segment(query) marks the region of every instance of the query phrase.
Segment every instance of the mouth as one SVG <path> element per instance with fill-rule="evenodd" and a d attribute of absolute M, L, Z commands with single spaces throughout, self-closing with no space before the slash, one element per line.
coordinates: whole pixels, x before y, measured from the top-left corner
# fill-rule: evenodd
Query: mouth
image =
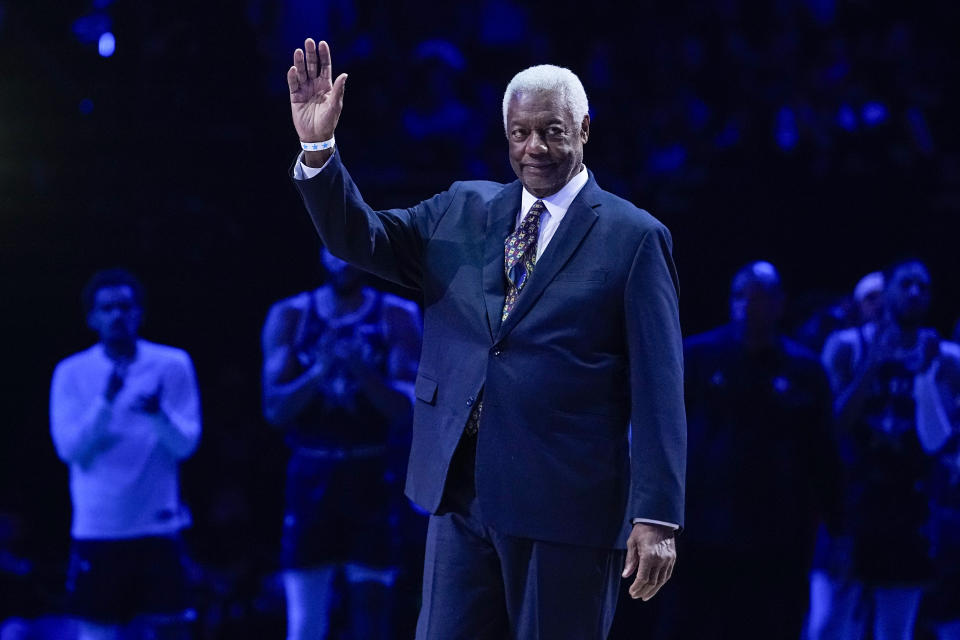
<path fill-rule="evenodd" d="M 523 165 L 524 171 L 529 172 L 536 174 L 545 174 L 550 172 L 553 168 L 554 164 L 549 164 L 535 165 L 527 164 Z"/>

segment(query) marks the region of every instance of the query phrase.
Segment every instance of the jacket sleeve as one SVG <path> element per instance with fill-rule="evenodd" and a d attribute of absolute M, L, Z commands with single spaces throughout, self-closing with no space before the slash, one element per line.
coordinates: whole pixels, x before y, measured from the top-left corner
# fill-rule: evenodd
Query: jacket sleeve
<path fill-rule="evenodd" d="M 423 257 L 424 247 L 441 219 L 453 202 L 460 185 L 456 182 L 450 189 L 410 208 L 375 211 L 364 200 L 336 151 L 326 166 L 314 177 L 304 180 L 293 179 L 322 241 L 331 253 L 359 268 L 395 283 L 420 290 L 423 276 Z"/>
<path fill-rule="evenodd" d="M 626 331 L 630 376 L 631 410 L 631 488 L 627 517 L 683 525 L 686 460 L 686 423 L 683 389 L 683 350 L 678 311 L 678 280 L 671 254 L 671 238 L 666 228 L 659 226 L 646 232 L 640 243 L 627 279 L 625 294 Z"/>

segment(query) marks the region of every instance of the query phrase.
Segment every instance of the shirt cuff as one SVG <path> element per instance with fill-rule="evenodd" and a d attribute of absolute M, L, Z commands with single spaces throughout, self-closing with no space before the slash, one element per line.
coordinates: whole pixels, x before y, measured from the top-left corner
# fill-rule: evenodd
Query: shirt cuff
<path fill-rule="evenodd" d="M 632 520 L 632 524 L 636 524 L 640 523 L 651 524 L 659 525 L 668 527 L 675 531 L 679 529 L 679 525 L 678 524 L 661 521 L 657 520 L 641 518 L 635 518 Z"/>
<path fill-rule="evenodd" d="M 308 166 L 303 163 L 303 151 L 301 151 L 293 170 L 293 177 L 297 180 L 307 180 L 313 178 L 325 169 L 334 155 L 331 155 L 321 168 L 317 168 Z"/>

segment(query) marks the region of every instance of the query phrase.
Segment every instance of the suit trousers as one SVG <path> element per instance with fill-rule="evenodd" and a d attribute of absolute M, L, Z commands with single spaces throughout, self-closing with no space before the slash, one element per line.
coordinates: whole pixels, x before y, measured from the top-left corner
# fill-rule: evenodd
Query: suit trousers
<path fill-rule="evenodd" d="M 497 531 L 485 521 L 478 505 L 474 479 L 476 436 L 464 435 L 453 459 L 441 507 L 429 519 L 426 543 L 422 604 L 417 627 L 416 640 L 605 640 L 612 624 L 625 554 L 623 550 L 585 547 L 510 536 Z"/>

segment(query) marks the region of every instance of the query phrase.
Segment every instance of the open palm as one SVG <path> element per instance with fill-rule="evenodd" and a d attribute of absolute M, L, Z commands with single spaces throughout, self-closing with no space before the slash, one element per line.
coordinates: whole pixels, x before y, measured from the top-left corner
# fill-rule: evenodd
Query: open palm
<path fill-rule="evenodd" d="M 294 64 L 288 69 L 287 76 L 293 122 L 301 141 L 306 142 L 317 142 L 327 140 L 333 136 L 342 108 L 345 85 L 347 74 L 340 74 L 333 82 L 330 49 L 325 40 L 316 45 L 309 37 L 305 42 L 304 49 L 297 48 L 294 53 Z"/>

